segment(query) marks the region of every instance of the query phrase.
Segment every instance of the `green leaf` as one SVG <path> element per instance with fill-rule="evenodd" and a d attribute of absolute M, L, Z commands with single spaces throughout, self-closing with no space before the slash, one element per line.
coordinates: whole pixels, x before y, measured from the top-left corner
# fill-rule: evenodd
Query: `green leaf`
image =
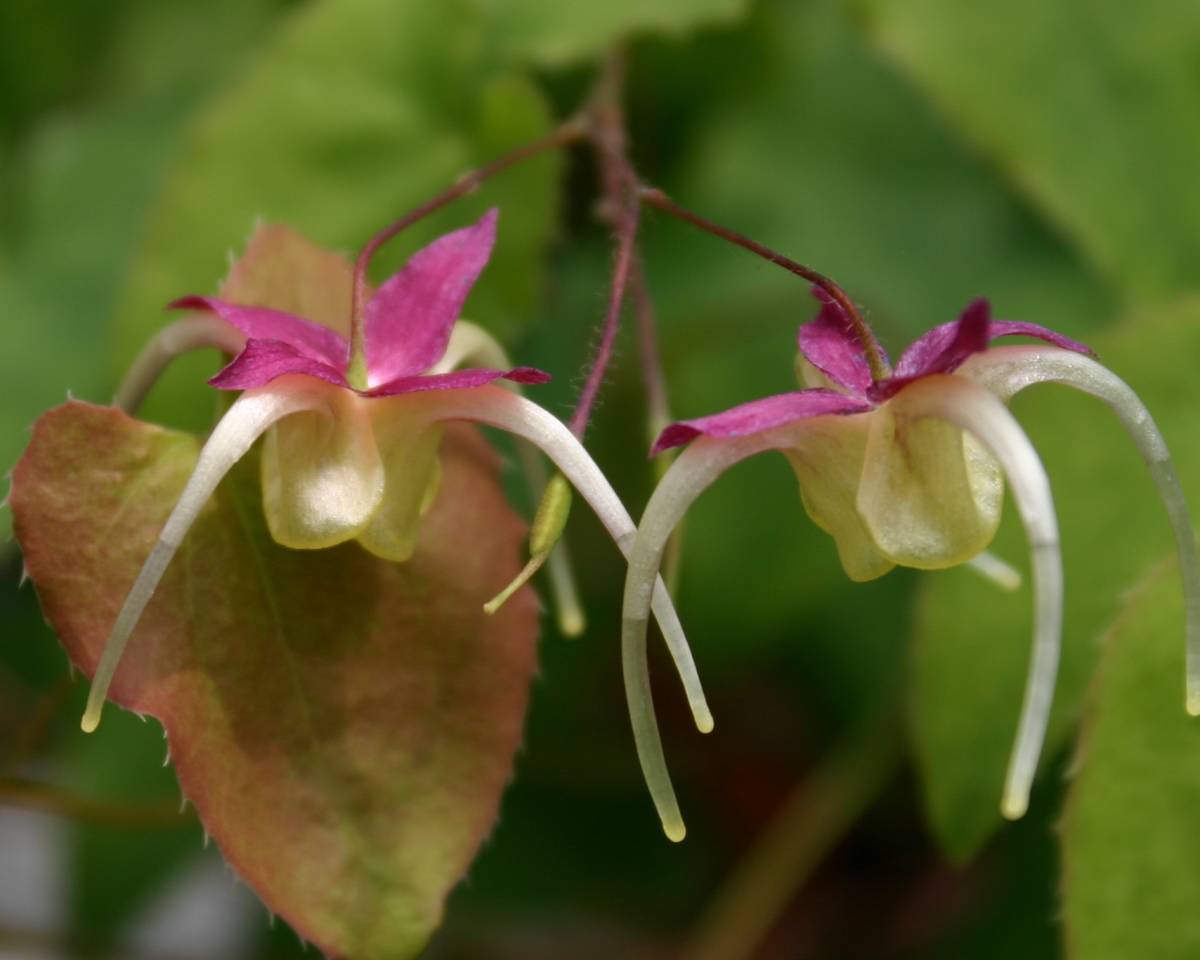
<path fill-rule="evenodd" d="M 911 717 L 927 808 L 935 833 L 952 857 L 972 856 L 998 824 L 1001 785 L 1014 733 L 1029 656 L 1032 610 L 1028 583 L 1017 593 L 1003 593 L 964 568 L 928 575 L 918 606 Z M 1062 744 L 1077 717 L 1082 696 L 1095 663 L 1098 639 L 1110 627 L 1120 608 L 1122 592 L 1172 543 L 1165 513 L 1146 468 L 1108 410 L 1091 398 L 1047 385 L 1018 395 L 1012 407 L 1046 464 L 1056 502 L 1062 541 L 1065 583 L 1064 650 L 1046 754 L 1051 754 Z M 1200 354 L 1200 302 L 1193 301 L 1133 319 L 1094 344 L 1105 364 L 1125 379 L 1140 395 L 1160 427 L 1175 458 L 1186 491 L 1200 492 L 1200 444 L 1195 443 L 1195 378 L 1192 358 Z M 1014 510 L 1008 509 L 992 551 L 1023 568 L 1028 549 Z M 1176 625 L 1178 643 L 1183 643 L 1183 622 Z"/>
<path fill-rule="evenodd" d="M 528 590 L 492 619 L 482 615 L 481 604 L 515 574 L 524 528 L 505 503 L 495 480 L 496 461 L 474 432 L 462 426 L 448 435 L 442 451 L 442 491 L 423 523 L 419 553 L 405 565 L 383 563 L 353 545 L 322 551 L 290 551 L 274 545 L 265 528 L 256 463 L 245 464 L 204 509 L 135 632 L 111 692 L 116 703 L 161 719 L 182 789 L 228 860 L 269 906 L 325 951 L 352 958 L 415 956 L 441 918 L 442 903 L 491 827 L 519 739 L 535 660 L 536 607 Z M 42 416 L 14 477 L 13 505 L 18 537 L 44 609 L 75 663 L 90 674 L 121 601 L 196 461 L 197 438 L 140 423 L 112 409 L 71 402 Z"/>
<path fill-rule="evenodd" d="M 1081 768 L 1069 794 L 1062 837 L 1064 862 L 1063 899 L 1071 956 L 1077 960 L 1123 960 L 1128 957 L 1189 958 L 1200 955 L 1200 878 L 1195 859 L 1200 839 L 1200 723 L 1182 709 L 1184 658 L 1179 626 L 1184 616 L 1176 566 L 1171 563 L 1160 565 L 1127 600 L 1115 628 L 1110 632 L 1088 706 L 1081 744 Z"/>
<path fill-rule="evenodd" d="M 543 0 L 510 0 L 498 7 L 494 38 L 506 55 L 529 60 L 545 66 L 556 66 L 580 59 L 599 56 L 630 35 L 652 33 L 679 35 L 703 26 L 732 23 L 741 17 L 748 5 L 746 0 L 689 0 L 688 4 L 673 0 L 619 0 L 615 2 L 574 4 Z"/>
<path fill-rule="evenodd" d="M 1200 88 L 1195 79 L 1197 45 L 1200 41 L 1200 6 L 1175 0 L 1152 0 L 1138 5 L 1135 16 L 1120 0 L 1014 0 L 998 18 L 993 7 L 951 0 L 912 0 L 902 3 L 866 0 L 875 38 L 944 111 L 948 119 L 1072 239 L 1131 299 L 1164 298 L 1197 287 L 1196 263 L 1200 256 L 1200 192 L 1195 189 L 1195 174 L 1200 165 L 1200 127 L 1186 119 L 1200 115 Z"/>
<path fill-rule="evenodd" d="M 239 247 L 258 219 L 289 224 L 328 247 L 355 250 L 379 229 L 455 181 L 464 172 L 547 131 L 548 119 L 543 101 L 532 85 L 488 60 L 490 21 L 468 0 L 432 4 L 410 0 L 322 0 L 304 8 L 262 53 L 253 70 L 206 109 L 189 131 L 152 218 L 119 315 L 117 354 L 122 368 L 163 321 L 162 305 L 188 292 L 206 293 L 225 267 L 227 251 Z M 503 336 L 520 329 L 540 283 L 540 257 L 554 221 L 557 161 L 548 155 L 505 174 L 470 198 L 410 230 L 378 262 L 379 274 L 438 233 L 463 224 L 491 205 L 501 207 L 499 241 L 492 261 L 467 306 L 471 317 Z M 164 381 L 147 409 L 149 416 L 194 427 L 203 425 L 207 405 L 195 402 L 212 362 L 184 363 Z"/>

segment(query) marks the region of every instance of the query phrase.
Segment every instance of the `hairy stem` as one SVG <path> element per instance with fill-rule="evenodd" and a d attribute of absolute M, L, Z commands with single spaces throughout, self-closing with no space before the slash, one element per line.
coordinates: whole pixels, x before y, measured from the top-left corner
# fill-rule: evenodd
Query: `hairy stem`
<path fill-rule="evenodd" d="M 623 109 L 621 105 L 623 58 L 618 51 L 606 61 L 586 112 L 588 136 L 597 154 L 602 188 L 602 210 L 613 227 L 615 243 L 614 265 L 608 301 L 599 343 L 569 423 L 572 433 L 582 439 L 611 359 L 627 289 L 634 269 L 636 237 L 640 219 L 640 205 L 637 199 L 638 180 L 628 156 Z"/>

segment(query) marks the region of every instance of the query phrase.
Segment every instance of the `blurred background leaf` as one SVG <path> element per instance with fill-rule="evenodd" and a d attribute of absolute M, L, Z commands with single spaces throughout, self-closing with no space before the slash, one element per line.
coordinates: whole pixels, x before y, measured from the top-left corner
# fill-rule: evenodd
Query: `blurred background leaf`
<path fill-rule="evenodd" d="M 550 0 L 509 0 L 497 6 L 493 38 L 506 55 L 550 66 L 564 64 L 582 57 L 599 57 L 632 34 L 662 33 L 680 35 L 700 25 L 736 22 L 748 5 L 747 0 L 692 0 L 685 4 L 670 0 L 614 0 L 605 3 L 565 4 Z"/>
<path fill-rule="evenodd" d="M 1200 726 L 1180 708 L 1184 659 L 1179 627 L 1184 615 L 1175 563 L 1158 564 L 1127 598 L 1115 627 L 1105 638 L 1101 664 L 1091 688 L 1078 753 L 1078 771 L 1069 791 L 1062 836 L 1064 856 L 1063 902 L 1071 956 L 1083 960 L 1112 960 L 1133 956 L 1183 959 L 1200 953 L 1200 877 L 1195 868 L 1195 851 L 1200 845 Z"/>
<path fill-rule="evenodd" d="M 0 246 L 8 254 L 6 269 L 0 269 L 0 315 L 4 316 L 7 335 L 0 371 L 6 385 L 6 401 L 0 408 L 0 466 L 7 471 L 26 442 L 25 430 L 41 410 L 66 398 L 66 392 L 106 401 L 113 384 L 105 364 L 96 362 L 110 350 L 108 328 L 127 263 L 140 238 L 141 224 L 184 120 L 207 93 L 233 73 L 263 35 L 282 4 L 277 0 L 225 0 L 203 5 L 126 0 L 101 7 L 86 3 L 71 4 L 54 14 L 29 4 L 1 4 L 0 27 L 0 94 L 8 109 L 0 109 L 0 156 L 8 152 L 0 195 Z M 11 518 L 0 512 L 0 536 L 7 536 Z"/>
<path fill-rule="evenodd" d="M 1175 0 L 1151 0 L 1138 6 L 1136 17 L 1119 0 L 1020 0 L 1006 5 L 1004 18 L 985 6 L 946 0 L 912 0 L 902 3 L 862 0 L 878 42 L 1000 173 L 1032 200 L 1129 300 L 1164 300 L 1197 286 L 1196 262 L 1200 257 L 1200 193 L 1195 188 L 1195 172 L 1200 165 L 1200 126 L 1190 121 L 1200 112 L 1200 86 L 1196 79 L 1196 58 L 1200 43 L 1200 6 Z"/>

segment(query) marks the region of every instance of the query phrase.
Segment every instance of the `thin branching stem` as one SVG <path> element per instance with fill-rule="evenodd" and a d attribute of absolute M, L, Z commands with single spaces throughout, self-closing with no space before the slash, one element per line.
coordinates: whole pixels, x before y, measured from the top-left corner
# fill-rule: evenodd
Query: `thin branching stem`
<path fill-rule="evenodd" d="M 407 213 L 374 235 L 361 250 L 355 261 L 350 315 L 351 319 L 350 367 L 348 375 L 353 383 L 356 377 L 363 382 L 357 386 L 365 387 L 365 338 L 363 311 L 366 302 L 367 270 L 373 256 L 382 246 L 401 232 L 458 199 L 470 193 L 492 177 L 539 155 L 568 145 L 579 140 L 584 132 L 583 125 L 575 118 L 562 124 L 545 136 L 521 146 L 462 176 L 451 186 Z"/>
<path fill-rule="evenodd" d="M 618 50 L 605 62 L 586 112 L 588 137 L 597 155 L 602 191 L 602 213 L 612 223 L 615 245 L 614 264 L 608 302 L 599 341 L 569 424 L 572 433 L 582 440 L 612 356 L 626 295 L 634 271 L 637 233 L 640 221 L 640 205 L 637 195 L 639 181 L 628 156 L 623 109 L 621 104 L 624 58 Z"/>
<path fill-rule="evenodd" d="M 701 230 L 742 248 L 818 286 L 831 296 L 845 312 L 857 335 L 875 380 L 885 380 L 890 374 L 887 363 L 868 327 L 852 300 L 839 285 L 826 276 L 742 234 L 713 222 L 675 202 L 661 189 L 644 185 L 639 190 L 640 202 L 654 207 Z"/>

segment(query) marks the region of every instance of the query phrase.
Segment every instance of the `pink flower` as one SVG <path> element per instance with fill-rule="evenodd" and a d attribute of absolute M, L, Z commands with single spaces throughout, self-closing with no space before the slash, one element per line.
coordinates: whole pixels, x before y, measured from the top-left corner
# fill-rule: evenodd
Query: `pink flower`
<path fill-rule="evenodd" d="M 468 420 L 507 430 L 541 449 L 593 507 L 624 553 L 634 538 L 634 523 L 583 446 L 556 417 L 495 381 L 536 384 L 550 377 L 530 367 L 511 367 L 499 345 L 481 329 L 457 318 L 469 292 L 486 265 L 495 240 L 497 215 L 493 210 L 473 225 L 447 234 L 418 252 L 365 302 L 361 318 L 351 316 L 350 337 L 311 319 L 265 307 L 190 295 L 169 305 L 191 313 L 154 339 L 117 395 L 125 409 L 134 407 L 173 356 L 206 345 L 238 353 L 209 383 L 219 389 L 243 391 L 208 437 L 194 471 L 117 618 L 96 673 L 83 722 L 84 730 L 94 729 L 124 646 L 183 537 L 225 474 L 265 434 L 262 456 L 263 508 L 271 534 L 282 545 L 299 549 L 318 549 L 353 540 L 381 558 L 402 563 L 415 548 L 421 518 L 438 494 L 438 447 L 446 420 Z M 712 725 L 688 650 L 666 590 L 659 584 L 653 603 L 701 726 Z M 351 290 L 351 266 L 288 232 L 289 258 L 334 290 Z M 311 275 L 286 275 L 286 284 L 312 283 Z"/>
<path fill-rule="evenodd" d="M 1024 813 L 1046 728 L 1058 664 L 1062 611 L 1062 576 L 1057 524 L 1048 479 L 1032 445 L 1004 404 L 1022 388 L 1048 380 L 1074 387 L 1106 401 L 1128 430 L 1154 475 L 1177 539 L 1188 604 L 1188 709 L 1200 713 L 1200 576 L 1187 508 L 1163 440 L 1146 409 L 1126 384 L 1092 359 L 1086 346 L 1034 324 L 992 321 L 987 300 L 973 301 L 957 320 L 927 332 L 904 351 L 893 373 L 872 333 L 821 288 L 813 289 L 822 306 L 816 319 L 800 327 L 798 371 L 808 389 L 753 401 L 714 415 L 671 424 L 661 433 L 652 452 L 691 443 L 660 482 L 644 513 L 630 559 L 623 613 L 626 683 L 642 767 L 669 837 L 682 838 L 683 826 L 662 755 L 646 673 L 645 631 L 650 591 L 668 536 L 691 504 L 728 466 L 767 449 L 783 452 L 797 475 L 803 505 L 814 522 L 833 537 L 849 578 L 861 581 L 881 576 L 897 565 L 933 570 L 971 561 L 993 569 L 1000 562 L 983 554 L 998 528 L 1006 475 L 1029 538 L 1035 598 L 1033 661 L 1001 810 L 1012 818 Z M 994 339 L 1015 335 L 1037 338 L 1047 345 L 990 347 Z"/>

